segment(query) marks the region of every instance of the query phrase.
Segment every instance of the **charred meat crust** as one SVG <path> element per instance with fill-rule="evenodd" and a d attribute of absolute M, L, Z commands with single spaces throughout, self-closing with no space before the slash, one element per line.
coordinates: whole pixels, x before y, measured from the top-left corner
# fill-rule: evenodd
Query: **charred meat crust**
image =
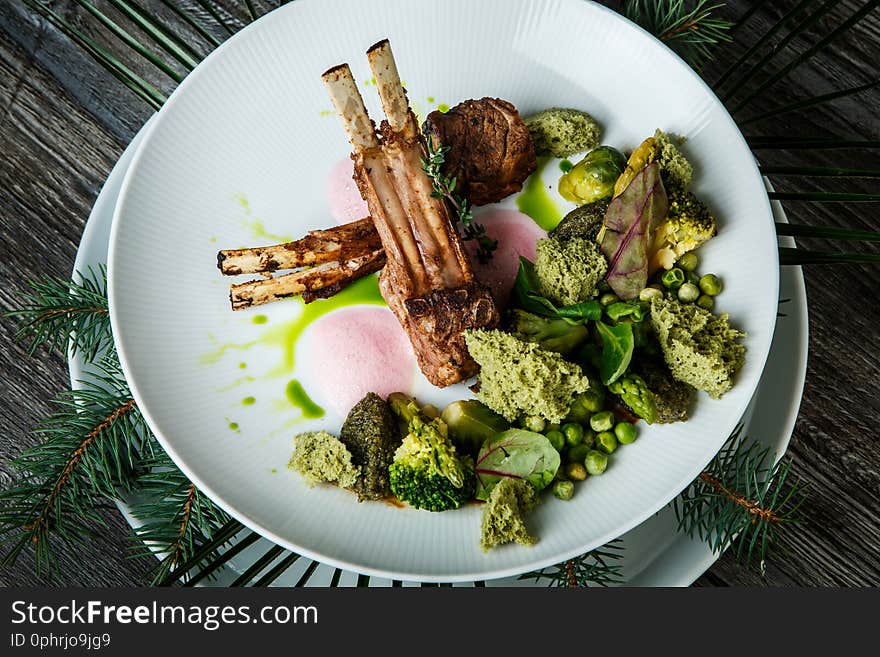
<path fill-rule="evenodd" d="M 444 167 L 445 174 L 456 177 L 459 184 L 458 191 L 474 205 L 482 205 L 498 201 L 513 193 L 520 191 L 524 182 L 536 168 L 537 160 L 531 135 L 514 105 L 502 99 L 485 97 L 477 100 L 467 100 L 444 112 L 434 111 L 429 114 L 423 126 L 424 134 L 432 139 L 435 145 L 449 146 Z"/>

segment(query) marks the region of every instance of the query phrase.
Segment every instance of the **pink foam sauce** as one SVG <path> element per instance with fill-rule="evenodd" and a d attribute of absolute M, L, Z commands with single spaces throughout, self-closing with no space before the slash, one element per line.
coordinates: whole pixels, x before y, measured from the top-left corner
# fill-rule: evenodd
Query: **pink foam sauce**
<path fill-rule="evenodd" d="M 353 179 L 353 162 L 349 157 L 339 162 L 331 169 L 327 181 L 327 194 L 331 217 L 339 224 L 349 223 L 369 216 L 369 211 L 366 203 L 362 198 L 356 184 Z"/>
<path fill-rule="evenodd" d="M 369 392 L 374 392 L 385 398 L 389 393 L 397 391 L 409 392 L 413 386 L 417 365 L 409 339 L 390 310 L 383 307 L 352 307 L 333 312 L 314 322 L 308 330 L 311 334 L 308 344 L 306 370 L 310 373 L 308 389 L 315 401 L 326 408 L 331 408 L 343 416 Z"/>
<path fill-rule="evenodd" d="M 520 255 L 534 262 L 536 255 L 536 241 L 548 234 L 540 228 L 531 217 L 521 212 L 507 209 L 490 209 L 475 215 L 475 220 L 484 225 L 489 236 L 498 241 L 498 246 L 491 260 L 485 264 L 481 264 L 476 257 L 476 243 L 472 241 L 465 242 L 465 247 L 468 251 L 477 278 L 491 290 L 497 304 L 502 307 L 506 307 L 519 267 Z"/>

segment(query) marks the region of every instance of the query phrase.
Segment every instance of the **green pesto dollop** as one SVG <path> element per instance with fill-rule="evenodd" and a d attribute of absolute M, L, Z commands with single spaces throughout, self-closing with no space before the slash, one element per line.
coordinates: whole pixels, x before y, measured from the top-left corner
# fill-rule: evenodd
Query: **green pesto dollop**
<path fill-rule="evenodd" d="M 568 239 L 549 238 L 537 240 L 535 268 L 541 294 L 557 304 L 565 306 L 585 301 L 594 296 L 598 284 L 604 277 L 608 268 L 607 261 L 595 241 L 575 237 Z"/>
<path fill-rule="evenodd" d="M 360 474 L 360 468 L 353 464 L 351 453 L 339 439 L 325 431 L 299 433 L 294 438 L 294 451 L 287 466 L 307 479 L 311 486 L 321 482 L 337 483 L 341 487 L 347 488 L 354 485 Z"/>
<path fill-rule="evenodd" d="M 483 511 L 481 522 L 481 548 L 486 551 L 503 544 L 515 541 L 520 544 L 529 545 L 535 544 L 538 540 L 529 533 L 524 521 L 524 516 L 538 504 L 539 500 L 537 493 L 533 486 L 525 479 L 504 478 L 493 487 Z"/>
<path fill-rule="evenodd" d="M 727 314 L 716 316 L 694 304 L 683 304 L 667 298 L 653 299 L 651 310 L 652 324 L 657 335 L 667 364 L 674 378 L 706 392 L 713 398 L 719 398 L 733 387 L 733 377 L 744 364 L 746 347 L 736 341 L 745 335 L 729 326 Z"/>
<path fill-rule="evenodd" d="M 579 110 L 564 108 L 550 108 L 525 118 L 524 121 L 530 132 L 535 148 L 536 154 L 565 158 L 577 153 L 594 148 L 599 145 L 601 131 L 597 122 L 588 114 Z"/>
<path fill-rule="evenodd" d="M 512 422 L 528 416 L 541 417 L 552 423 L 559 423 L 567 416 L 575 396 L 589 389 L 589 381 L 578 365 L 568 362 L 558 353 L 542 349 L 538 344 L 522 341 L 512 335 L 499 330 L 474 329 L 465 332 L 465 339 L 470 354 L 480 366 L 478 398 L 493 410 Z"/>

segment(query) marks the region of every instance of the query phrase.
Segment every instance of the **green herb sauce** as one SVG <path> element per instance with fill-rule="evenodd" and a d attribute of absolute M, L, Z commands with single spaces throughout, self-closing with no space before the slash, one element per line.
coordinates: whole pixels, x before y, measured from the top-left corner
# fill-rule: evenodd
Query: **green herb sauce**
<path fill-rule="evenodd" d="M 291 379 L 286 386 L 286 395 L 291 404 L 300 409 L 304 418 L 313 419 L 320 418 L 325 415 L 325 410 L 313 402 L 297 379 Z"/>
<path fill-rule="evenodd" d="M 241 401 L 242 405 L 249 406 L 255 404 L 256 400 L 254 396 L 250 396 L 243 398 Z"/>
<path fill-rule="evenodd" d="M 571 161 L 567 159 L 560 160 L 559 166 L 560 170 L 564 173 L 571 171 L 574 165 Z"/>
<path fill-rule="evenodd" d="M 537 170 L 529 177 L 523 190 L 516 199 L 516 203 L 519 210 L 531 217 L 542 229 L 549 231 L 555 228 L 562 219 L 563 214 L 550 195 L 542 180 L 542 173 L 551 159 L 544 157 L 539 157 Z"/>
<path fill-rule="evenodd" d="M 252 322 L 255 324 L 264 324 L 268 322 L 268 317 L 265 315 L 256 315 L 252 318 Z"/>

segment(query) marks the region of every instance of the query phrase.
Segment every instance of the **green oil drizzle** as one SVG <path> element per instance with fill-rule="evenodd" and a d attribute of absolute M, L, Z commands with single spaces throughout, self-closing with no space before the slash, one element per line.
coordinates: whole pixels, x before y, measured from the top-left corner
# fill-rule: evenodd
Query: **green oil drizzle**
<path fill-rule="evenodd" d="M 427 102 L 433 104 L 435 101 L 434 97 L 430 96 L 426 97 L 426 99 Z"/>
<path fill-rule="evenodd" d="M 449 105 L 444 103 L 442 103 L 437 106 L 437 110 L 441 112 L 442 113 L 448 113 L 450 109 Z"/>
<path fill-rule="evenodd" d="M 242 405 L 248 406 L 252 405 L 256 403 L 256 400 L 254 396 L 250 396 L 243 398 L 241 401 Z"/>
<path fill-rule="evenodd" d="M 572 162 L 567 159 L 564 159 L 559 162 L 559 168 L 563 173 L 567 173 L 572 170 L 574 166 Z"/>
<path fill-rule="evenodd" d="M 542 173 L 551 159 L 542 156 L 538 161 L 538 168 L 528 179 L 523 191 L 516 199 L 516 203 L 519 210 L 531 217 L 542 229 L 549 231 L 556 227 L 562 218 L 562 213 L 549 194 L 542 180 Z"/>
<path fill-rule="evenodd" d="M 270 471 L 271 474 L 275 474 L 277 473 L 277 469 L 275 468 L 271 468 Z"/>
<path fill-rule="evenodd" d="M 239 364 L 239 368 L 242 369 L 246 369 L 247 367 L 247 363 L 243 362 L 240 362 Z"/>
<path fill-rule="evenodd" d="M 231 421 L 228 417 L 224 419 L 227 423 L 229 431 L 230 430 L 236 433 L 241 433 L 241 431 L 238 423 Z"/>
<path fill-rule="evenodd" d="M 259 219 L 243 219 L 239 221 L 241 226 L 249 230 L 251 235 L 254 240 L 265 240 L 277 243 L 288 242 L 294 239 L 288 235 L 277 234 L 267 231 L 264 222 Z"/>
<path fill-rule="evenodd" d="M 291 379 L 286 386 L 286 395 L 291 404 L 300 409 L 304 418 L 313 419 L 320 418 L 325 415 L 325 411 L 311 400 L 300 383 L 295 379 Z"/>
<path fill-rule="evenodd" d="M 238 378 L 228 385 L 217 389 L 218 392 L 225 392 L 233 389 L 243 384 L 247 383 L 251 383 L 255 381 L 255 377 L 251 376 L 244 376 Z"/>
<path fill-rule="evenodd" d="M 377 276 L 368 276 L 357 281 L 329 299 L 317 300 L 305 305 L 300 299 L 296 302 L 302 304 L 303 311 L 294 319 L 283 323 L 276 328 L 268 330 L 259 341 L 265 343 L 282 347 L 283 356 L 274 374 L 280 374 L 293 371 L 295 364 L 295 350 L 298 339 L 309 325 L 321 317 L 339 308 L 357 305 L 386 305 L 379 291 Z"/>
<path fill-rule="evenodd" d="M 252 322 L 255 324 L 264 324 L 268 322 L 268 317 L 265 315 L 256 315 L 252 318 Z"/>

